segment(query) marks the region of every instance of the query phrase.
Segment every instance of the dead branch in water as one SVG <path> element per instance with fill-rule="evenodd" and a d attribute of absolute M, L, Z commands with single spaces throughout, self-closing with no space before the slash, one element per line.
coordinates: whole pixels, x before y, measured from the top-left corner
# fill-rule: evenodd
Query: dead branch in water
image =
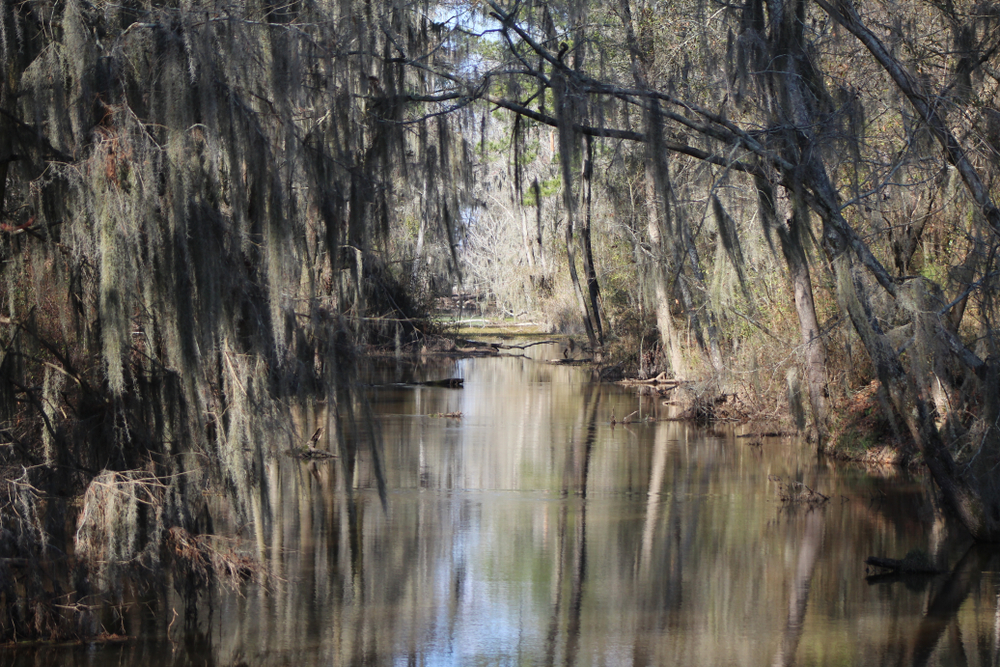
<path fill-rule="evenodd" d="M 260 577 L 265 567 L 258 561 L 248 556 L 238 554 L 230 548 L 220 549 L 214 543 L 217 539 L 211 535 L 195 535 L 180 527 L 172 527 L 166 536 L 166 546 L 176 562 L 188 576 L 193 578 L 198 585 L 207 586 L 217 580 L 234 587 L 241 582 Z"/>
<path fill-rule="evenodd" d="M 868 557 L 865 561 L 867 565 L 897 574 L 923 574 L 927 575 L 940 574 L 946 572 L 934 564 L 926 552 L 920 549 L 911 549 L 903 559 L 873 556 Z"/>
<path fill-rule="evenodd" d="M 538 341 L 522 345 L 507 344 L 501 343 L 495 344 L 493 345 L 499 349 L 518 349 L 523 350 L 537 345 L 548 344 L 557 344 L 560 342 L 556 340 L 546 340 L 542 341 Z"/>
<path fill-rule="evenodd" d="M 813 505 L 817 505 L 825 503 L 830 500 L 830 497 L 812 489 L 804 483 L 792 480 L 786 481 L 780 477 L 775 475 L 768 475 L 768 480 L 778 484 L 778 496 L 782 503 L 803 503 Z"/>

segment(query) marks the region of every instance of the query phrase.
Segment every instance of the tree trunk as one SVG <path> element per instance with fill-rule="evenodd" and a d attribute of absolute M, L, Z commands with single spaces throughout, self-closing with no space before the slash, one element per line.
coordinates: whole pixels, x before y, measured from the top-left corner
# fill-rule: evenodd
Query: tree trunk
<path fill-rule="evenodd" d="M 803 257 L 802 261 L 790 259 L 788 266 L 793 286 L 796 313 L 798 317 L 804 352 L 805 371 L 813 417 L 813 429 L 821 449 L 828 434 L 827 421 L 826 390 L 827 378 L 825 357 L 814 305 L 810 275 L 808 266 Z"/>
<path fill-rule="evenodd" d="M 676 338 L 671 312 L 671 293 L 668 282 L 668 262 L 662 244 L 661 216 L 655 191 L 652 161 L 648 156 L 646 161 L 645 190 L 647 230 L 653 257 L 651 274 L 653 283 L 655 315 L 661 342 L 670 366 L 668 370 L 679 376 L 684 374 L 679 342 Z"/>
<path fill-rule="evenodd" d="M 576 267 L 576 255 L 574 239 L 574 216 L 570 208 L 569 202 L 567 202 L 567 217 L 565 235 L 567 250 L 568 269 L 571 281 L 583 322 L 588 340 L 592 349 L 597 349 L 599 344 L 579 279 Z M 563 200 L 572 198 L 572 194 L 566 194 Z M 569 184 L 564 184 L 564 189 L 568 192 Z"/>
<path fill-rule="evenodd" d="M 1000 498 L 990 476 L 975 475 L 975 470 L 959 466 L 952 457 L 936 425 L 933 412 L 929 406 L 929 388 L 920 382 L 920 369 L 912 368 L 907 374 L 892 344 L 870 319 L 855 288 L 850 259 L 843 249 L 845 240 L 829 228 L 824 235 L 828 253 L 834 266 L 841 309 L 848 313 L 876 369 L 877 374 L 887 394 L 896 417 L 906 425 L 946 503 L 976 540 L 987 542 L 1000 542 Z M 927 309 L 926 298 L 920 292 L 922 285 L 919 279 L 904 288 L 899 301 L 916 317 L 934 318 L 935 312 Z M 984 380 L 995 387 L 998 380 L 997 368 L 990 363 Z M 917 350 L 910 357 L 913 364 L 920 364 L 921 351 Z M 932 325 L 935 334 L 944 335 L 944 328 L 938 323 Z M 920 321 L 914 321 L 914 327 L 921 326 Z"/>
<path fill-rule="evenodd" d="M 528 215 L 523 202 L 524 196 L 521 168 L 523 149 L 523 136 L 521 126 L 521 116 L 515 116 L 513 136 L 512 140 L 514 155 L 514 162 L 513 166 L 514 176 L 513 202 L 515 210 L 519 211 L 519 216 L 522 245 L 528 264 L 530 278 L 533 285 L 537 283 L 535 255 L 532 238 L 529 229 Z"/>
<path fill-rule="evenodd" d="M 806 223 L 801 217 L 806 213 L 795 213 L 786 232 L 784 227 L 779 227 L 779 236 L 792 283 L 796 313 L 798 318 L 804 353 L 805 371 L 813 417 L 813 427 L 820 449 L 824 446 L 828 432 L 827 423 L 828 417 L 826 404 L 827 378 L 825 356 L 815 309 L 809 266 L 801 240 L 801 230 Z"/>
<path fill-rule="evenodd" d="M 537 282 L 536 265 L 534 248 L 534 244 L 528 228 L 529 224 L 527 211 L 525 209 L 522 202 L 518 201 L 516 206 L 519 213 L 522 241 L 522 246 L 528 263 L 529 271 L 532 283 Z"/>
<path fill-rule="evenodd" d="M 776 230 L 792 284 L 796 314 L 798 319 L 804 354 L 805 372 L 813 418 L 813 430 L 821 449 L 828 434 L 828 415 L 826 403 L 827 383 L 826 361 L 814 302 L 810 271 L 806 254 L 802 242 L 802 232 L 808 215 L 808 211 L 796 211 L 792 215 L 787 226 L 778 219 L 778 204 L 773 186 L 762 179 L 756 179 L 755 185 L 757 190 L 759 210 L 765 226 Z"/>
<path fill-rule="evenodd" d="M 583 162 L 582 185 L 585 208 L 580 233 L 581 250 L 583 254 L 584 271 L 587 283 L 587 294 L 598 341 L 602 346 L 604 341 L 602 322 L 599 303 L 600 291 L 596 271 L 594 265 L 591 238 L 592 173 L 593 169 L 593 155 L 590 137 L 585 137 L 586 156 Z"/>
<path fill-rule="evenodd" d="M 538 247 L 538 256 L 542 277 L 544 280 L 548 274 L 548 268 L 544 249 L 543 236 L 543 224 L 542 211 L 541 190 L 536 177 L 531 186 L 535 202 L 536 224 L 536 240 Z"/>
<path fill-rule="evenodd" d="M 644 122 L 649 139 L 645 145 L 645 177 L 644 181 L 647 227 L 652 257 L 652 275 L 654 294 L 654 305 L 658 332 L 672 372 L 676 375 L 685 374 L 681 349 L 672 320 L 672 292 L 669 279 L 671 259 L 667 252 L 666 239 L 669 235 L 671 209 L 667 191 L 669 187 L 669 167 L 666 156 L 651 138 L 660 136 L 659 119 L 657 115 L 657 105 L 654 99 L 646 109 Z M 620 13 L 630 54 L 633 77 L 637 87 L 641 89 L 649 89 L 648 77 L 651 55 L 641 49 L 634 29 L 629 0 L 620 0 Z"/>
<path fill-rule="evenodd" d="M 554 89 L 559 121 L 559 140 L 561 173 L 563 182 L 563 201 L 567 217 L 565 235 L 569 275 L 590 346 L 595 350 L 599 348 L 599 343 L 577 271 L 576 262 L 576 245 L 574 241 L 577 198 L 574 193 L 571 164 L 575 149 L 572 112 L 570 108 L 571 102 L 566 94 L 565 88 L 567 84 L 563 76 L 554 77 Z"/>
<path fill-rule="evenodd" d="M 422 207 L 413 259 L 410 286 L 411 290 L 416 289 L 419 275 L 419 271 L 423 256 L 423 252 L 425 236 L 428 221 L 431 215 L 432 206 L 428 198 L 429 182 L 430 178 L 425 170 L 425 174 L 421 198 Z"/>
<path fill-rule="evenodd" d="M 5 214 L 5 196 L 8 167 L 11 155 L 9 133 L 8 129 L 4 126 L 7 124 L 0 120 L 0 220 L 2 220 Z"/>
<path fill-rule="evenodd" d="M 675 222 L 685 253 L 691 265 L 691 273 L 693 281 L 701 294 L 705 295 L 705 301 L 702 308 L 690 309 L 691 318 L 700 333 L 703 329 L 707 339 L 707 345 L 703 339 L 702 344 L 708 352 L 711 365 L 717 374 L 721 374 L 724 370 L 721 349 L 718 339 L 718 329 L 716 316 L 711 307 L 705 276 L 701 268 L 700 259 L 688 226 L 685 220 L 678 216 Z M 704 310 L 705 324 L 702 324 L 698 310 Z M 678 267 L 683 265 L 683 257 L 678 257 Z M 680 252 L 676 244 L 675 248 Z"/>

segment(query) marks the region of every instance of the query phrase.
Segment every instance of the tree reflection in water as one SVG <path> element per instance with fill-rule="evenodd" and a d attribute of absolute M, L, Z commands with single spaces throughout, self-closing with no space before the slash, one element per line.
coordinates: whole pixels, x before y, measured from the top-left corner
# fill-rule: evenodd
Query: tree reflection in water
<path fill-rule="evenodd" d="M 280 456 L 266 467 L 266 549 L 273 566 L 267 585 L 213 598 L 214 613 L 201 609 L 201 626 L 188 632 L 171 618 L 183 605 L 173 589 L 105 624 L 121 623 L 136 638 L 124 645 L 6 652 L 3 664 L 286 665 L 502 664 L 545 665 L 760 665 L 995 664 L 997 593 L 987 552 L 934 547 L 935 555 L 958 564 L 951 575 L 915 585 L 870 586 L 864 581 L 864 557 L 926 548 L 933 517 L 923 481 L 897 472 L 882 478 L 816 459 L 812 446 L 790 440 L 766 439 L 762 447 L 749 447 L 730 430 L 707 431 L 670 421 L 610 426 L 610 413 L 664 416 L 666 408 L 613 386 L 593 384 L 578 370 L 514 358 L 459 361 L 415 371 L 388 369 L 386 382 L 461 376 L 466 388 L 375 387 L 369 395 L 382 435 L 387 504 L 383 510 L 369 450 L 360 447 L 350 460 L 306 461 Z M 819 510 L 783 509 L 768 475 L 807 482 L 834 499 Z M 323 405 L 299 410 L 297 432 L 311 433 L 328 420 Z M 460 412 L 462 420 L 429 416 Z"/>
<path fill-rule="evenodd" d="M 805 512 L 801 544 L 794 574 L 794 580 L 788 606 L 788 618 L 779 648 L 772 662 L 773 667 L 787 667 L 794 664 L 797 650 L 803 630 L 810 588 L 815 567 L 822 543 L 824 507 L 808 507 Z"/>

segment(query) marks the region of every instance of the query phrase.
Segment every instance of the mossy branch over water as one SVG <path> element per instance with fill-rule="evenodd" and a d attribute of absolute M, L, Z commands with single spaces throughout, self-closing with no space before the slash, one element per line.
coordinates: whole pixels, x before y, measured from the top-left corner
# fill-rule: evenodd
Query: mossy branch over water
<path fill-rule="evenodd" d="M 202 568 L 202 536 L 214 521 L 241 526 L 254 554 L 262 558 L 268 517 L 267 466 L 274 455 L 302 439 L 292 424 L 290 404 L 317 400 L 329 406 L 331 442 L 367 415 L 353 387 L 358 345 L 382 336 L 411 336 L 414 307 L 385 257 L 389 231 L 401 206 L 424 180 L 401 169 L 407 150 L 430 156 L 453 185 L 439 183 L 429 211 L 450 211 L 452 221 L 461 205 L 467 147 L 446 119 L 422 122 L 421 143 L 404 133 L 401 90 L 420 91 L 421 77 L 388 61 L 394 34 L 417 52 L 434 40 L 429 20 L 390 5 L 380 17 L 348 1 L 276 6 L 266 2 L 222 7 L 211 3 L 118 5 L 71 0 L 55 5 L 32 1 L 0 4 L 0 165 L 0 251 L 3 279 L 0 289 L 0 398 L 3 433 L 0 556 L 34 564 L 63 551 L 76 554 L 75 577 L 91 582 L 74 595 L 118 594 L 130 574 L 148 585 L 164 575 L 163 550 L 186 554 L 187 571 L 219 572 L 220 564 Z M 33 571 L 18 577 L 25 602 L 3 612 L 0 639 L 50 633 L 50 624 L 30 610 L 32 598 L 41 595 L 42 579 Z M 0 592 L 13 597 L 15 580 L 4 577 Z M 446 228 L 444 246 L 453 249 L 458 233 Z M 428 231 L 428 247 L 436 249 L 441 233 Z M 205 503 L 209 489 L 221 502 Z M 378 432 L 362 430 L 361 442 Z M 369 452 L 378 461 L 377 441 Z"/>

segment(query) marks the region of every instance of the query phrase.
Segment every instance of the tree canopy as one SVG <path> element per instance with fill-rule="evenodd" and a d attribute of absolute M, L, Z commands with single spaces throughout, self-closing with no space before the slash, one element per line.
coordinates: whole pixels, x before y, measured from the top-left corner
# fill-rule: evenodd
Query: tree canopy
<path fill-rule="evenodd" d="M 157 500 L 143 535 L 112 535 L 126 524 L 108 519 L 87 544 L 99 552 L 113 542 L 155 561 L 159 538 L 173 524 L 196 528 L 195 469 L 224 485 L 235 513 L 263 531 L 261 469 L 279 445 L 269 433 L 286 433 L 290 400 L 325 400 L 333 407 L 328 428 L 346 448 L 345 429 L 364 429 L 363 398 L 351 389 L 359 345 L 410 337 L 421 297 L 477 286 L 508 314 L 548 311 L 554 328 L 579 324 L 596 351 L 637 330 L 640 370 L 704 377 L 752 395 L 785 370 L 793 413 L 807 394 L 811 428 L 822 444 L 830 433 L 830 400 L 876 379 L 889 424 L 915 443 L 949 505 L 978 540 L 1000 541 L 1000 497 L 990 472 L 999 460 L 995 285 L 1000 218 L 993 181 L 999 162 L 998 65 L 1000 6 L 977 2 L 808 0 L 416 3 L 303 0 L 288 3 L 3 1 L 0 28 L 0 253 L 3 257 L 1 395 L 8 470 L 28 464 L 25 477 L 8 479 L 3 502 L 22 507 L 13 552 L 38 554 L 63 514 L 40 500 L 58 488 L 87 489 L 108 470 L 129 490 L 136 470 L 150 471 Z"/>

